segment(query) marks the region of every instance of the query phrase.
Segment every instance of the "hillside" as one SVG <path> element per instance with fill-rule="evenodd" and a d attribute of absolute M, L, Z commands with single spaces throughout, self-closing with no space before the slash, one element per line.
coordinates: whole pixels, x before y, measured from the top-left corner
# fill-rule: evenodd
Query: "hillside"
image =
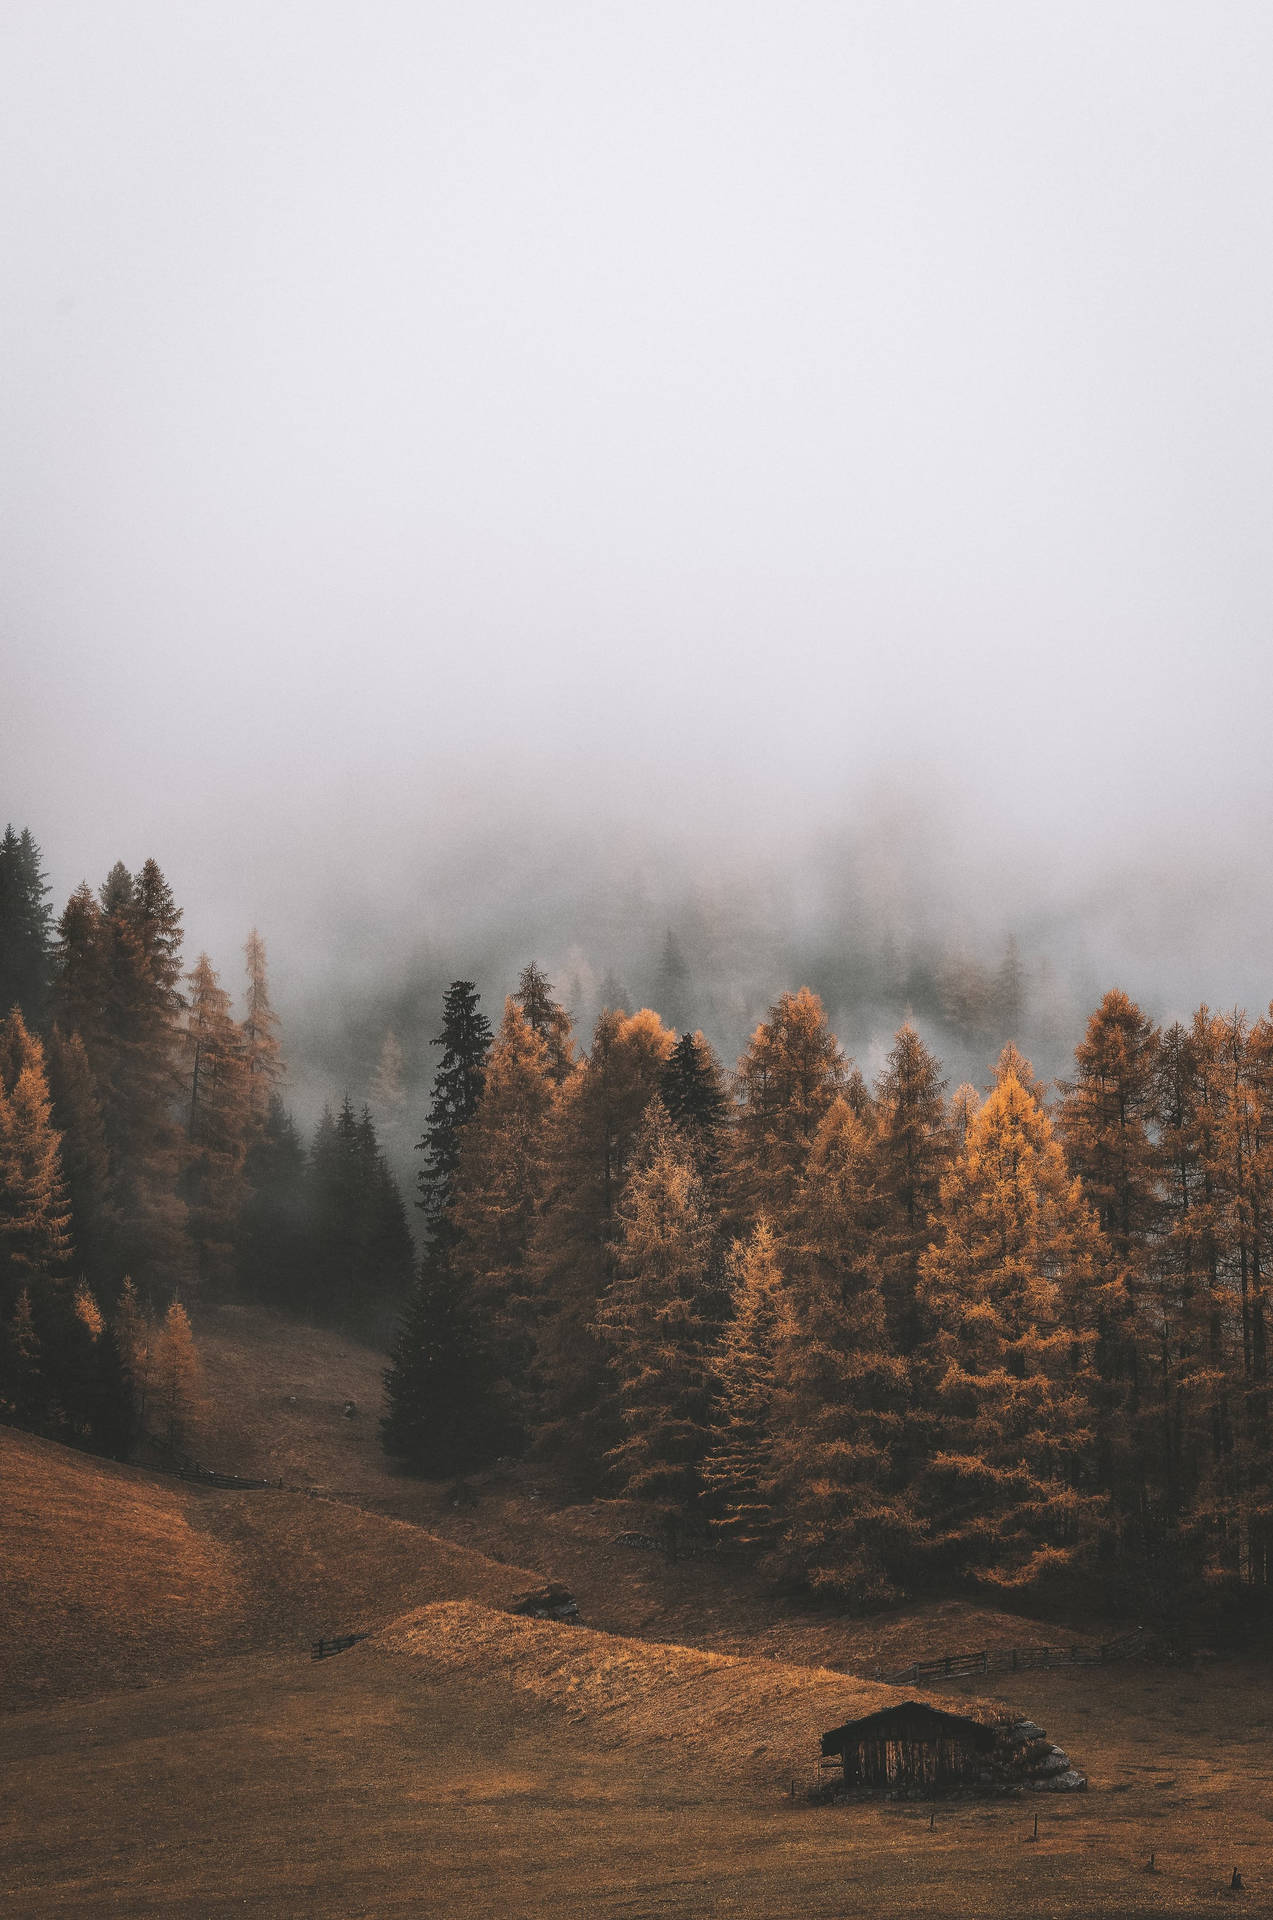
<path fill-rule="evenodd" d="M 219 1655 L 267 1648 L 300 1649 L 319 1635 L 373 1629 L 406 1610 L 443 1598 L 472 1597 L 499 1606 L 536 1577 L 398 1522 L 327 1500 L 272 1490 L 245 1493 L 212 1491 L 89 1456 L 0 1426 L 0 1641 L 0 1697 L 6 1706 L 159 1679 Z"/>
<path fill-rule="evenodd" d="M 721 1776 L 743 1774 L 771 1783 L 793 1772 L 809 1778 L 823 1729 L 922 1694 L 818 1669 L 763 1659 L 743 1659 L 679 1646 L 628 1639 L 575 1626 L 517 1618 L 465 1600 L 438 1603 L 406 1615 L 375 1636 L 361 1651 L 362 1657 L 397 1656 L 407 1668 L 410 1683 L 460 1688 L 507 1713 L 512 1703 L 565 1722 L 592 1748 L 621 1754 L 664 1748 L 689 1766 L 708 1764 Z M 960 1710 L 993 1719 L 997 1709 L 983 1702 L 965 1699 Z"/>
<path fill-rule="evenodd" d="M 651 1531 L 649 1513 L 629 1501 L 564 1499 L 530 1466 L 474 1475 L 466 1488 L 473 1504 L 455 1504 L 452 1484 L 417 1480 L 394 1471 L 378 1447 L 385 1358 L 348 1337 L 257 1307 L 205 1307 L 196 1317 L 196 1333 L 216 1416 L 200 1438 L 203 1457 L 219 1466 L 331 1490 L 370 1511 L 418 1526 L 495 1562 L 511 1561 L 537 1578 L 562 1580 L 577 1596 L 585 1623 L 632 1637 L 873 1674 L 898 1668 L 915 1658 L 1055 1637 L 1056 1628 L 966 1600 L 925 1603 L 880 1616 L 853 1617 L 840 1608 L 775 1594 L 770 1585 L 738 1564 L 690 1556 L 670 1565 L 662 1552 L 617 1544 L 618 1535 Z M 1065 1622 L 1066 1643 L 1097 1641 L 1111 1634 L 1104 1622 Z"/>

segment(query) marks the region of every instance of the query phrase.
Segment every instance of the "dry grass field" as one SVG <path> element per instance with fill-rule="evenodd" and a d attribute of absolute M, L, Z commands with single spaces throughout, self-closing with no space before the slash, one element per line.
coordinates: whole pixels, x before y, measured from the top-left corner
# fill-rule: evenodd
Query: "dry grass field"
<path fill-rule="evenodd" d="M 939 1803 L 856 1802 L 824 1807 L 788 1794 L 793 1769 L 811 1778 L 822 1729 L 910 1692 L 860 1677 L 944 1650 L 1103 1635 L 1104 1622 L 1045 1624 L 953 1601 L 859 1621 L 773 1597 L 735 1569 L 615 1546 L 613 1535 L 641 1519 L 622 1504 L 558 1505 L 526 1475 L 489 1475 L 473 1508 L 387 1473 L 374 1444 L 380 1358 L 353 1344 L 248 1311 L 223 1310 L 201 1331 L 216 1414 L 200 1448 L 209 1462 L 328 1488 L 339 1498 L 205 1490 L 89 1458 L 0 1428 L 0 1604 L 6 1716 L 0 1724 L 0 1910 L 23 1920 L 101 1916 L 334 1916 L 609 1920 L 890 1916 L 1138 1916 L 1273 1912 L 1273 1664 L 1222 1659 L 1188 1672 L 1148 1664 L 1019 1675 L 1009 1703 L 1039 1719 L 1091 1777 L 1089 1793 Z M 566 1579 L 580 1596 L 586 1627 L 516 1620 L 504 1609 L 537 1575 Z M 359 1630 L 372 1636 L 336 1658 L 311 1663 L 305 1643 L 321 1633 Z M 1008 1685 L 999 1677 L 945 1687 L 951 1705 Z M 1246 1889 L 1227 1890 L 1236 1864 Z"/>

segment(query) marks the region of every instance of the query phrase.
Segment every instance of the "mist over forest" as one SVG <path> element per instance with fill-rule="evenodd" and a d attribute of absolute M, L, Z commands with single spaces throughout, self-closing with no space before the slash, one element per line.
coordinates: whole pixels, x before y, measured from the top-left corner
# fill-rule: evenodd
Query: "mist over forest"
<path fill-rule="evenodd" d="M 1273 997 L 1273 901 L 1242 881 L 1253 857 L 1164 844 L 1087 846 L 986 822 L 965 793 L 907 795 L 883 784 L 848 801 L 839 825 L 757 823 L 743 834 L 693 814 L 676 829 L 650 822 L 498 818 L 466 827 L 466 807 L 447 802 L 452 828 L 413 848 L 410 833 L 381 821 L 364 836 L 321 833 L 293 862 L 237 870 L 208 859 L 188 827 L 152 834 L 185 915 L 187 963 L 205 946 L 232 994 L 238 990 L 242 941 L 254 919 L 267 941 L 288 1066 L 287 1101 L 306 1128 L 342 1093 L 368 1100 L 386 1032 L 400 1044 L 407 1108 L 385 1143 L 405 1185 L 437 1058 L 433 1044 L 444 990 L 455 977 L 472 978 L 493 1021 L 528 959 L 543 965 L 585 1046 L 602 1006 L 653 1007 L 678 1031 L 700 1029 L 729 1068 L 780 991 L 807 984 L 819 994 L 843 1046 L 869 1076 L 877 1072 L 900 1024 L 909 1017 L 943 1062 L 949 1082 L 985 1085 L 1002 1044 L 1016 1040 L 1046 1080 L 1065 1077 L 1090 1009 L 1109 986 L 1123 986 L 1156 1021 L 1185 1018 L 1199 1002 L 1260 1013 Z M 58 911 L 78 878 L 74 852 L 43 841 Z"/>

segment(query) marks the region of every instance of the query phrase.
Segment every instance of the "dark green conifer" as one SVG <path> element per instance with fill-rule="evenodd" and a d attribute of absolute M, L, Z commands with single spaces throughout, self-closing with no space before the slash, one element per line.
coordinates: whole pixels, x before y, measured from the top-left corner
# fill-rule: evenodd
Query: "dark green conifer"
<path fill-rule="evenodd" d="M 445 1255 L 454 1239 L 450 1211 L 459 1156 L 461 1130 L 474 1115 L 483 1090 L 486 1060 L 492 1037 L 490 1023 L 479 1010 L 480 996 L 472 982 L 457 979 L 444 996 L 442 1029 L 433 1044 L 443 1049 L 433 1086 L 430 1111 L 418 1149 L 426 1157 L 418 1179 L 419 1197 L 417 1204 L 424 1215 L 432 1254 Z"/>
<path fill-rule="evenodd" d="M 51 949 L 51 913 L 46 901 L 49 890 L 42 870 L 40 849 L 27 829 L 17 834 L 10 824 L 0 840 L 0 1018 L 17 1005 L 31 1029 L 40 1030 L 46 1018 Z"/>

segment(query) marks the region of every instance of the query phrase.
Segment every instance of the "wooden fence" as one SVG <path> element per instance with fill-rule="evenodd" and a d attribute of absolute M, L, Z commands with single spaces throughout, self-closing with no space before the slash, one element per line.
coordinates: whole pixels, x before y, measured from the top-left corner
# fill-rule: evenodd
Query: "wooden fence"
<path fill-rule="evenodd" d="M 311 1645 L 311 1659 L 319 1660 L 346 1650 L 358 1642 L 368 1637 L 367 1633 L 355 1633 L 331 1638 L 321 1639 Z"/>
<path fill-rule="evenodd" d="M 1139 1628 L 1097 1647 L 1081 1646 L 1032 1646 L 1008 1649 L 987 1649 L 972 1653 L 959 1653 L 924 1661 L 917 1660 L 901 1670 L 877 1676 L 890 1684 L 919 1684 L 925 1680 L 1045 1668 L 1107 1665 L 1135 1657 L 1147 1651 L 1144 1628 Z"/>

